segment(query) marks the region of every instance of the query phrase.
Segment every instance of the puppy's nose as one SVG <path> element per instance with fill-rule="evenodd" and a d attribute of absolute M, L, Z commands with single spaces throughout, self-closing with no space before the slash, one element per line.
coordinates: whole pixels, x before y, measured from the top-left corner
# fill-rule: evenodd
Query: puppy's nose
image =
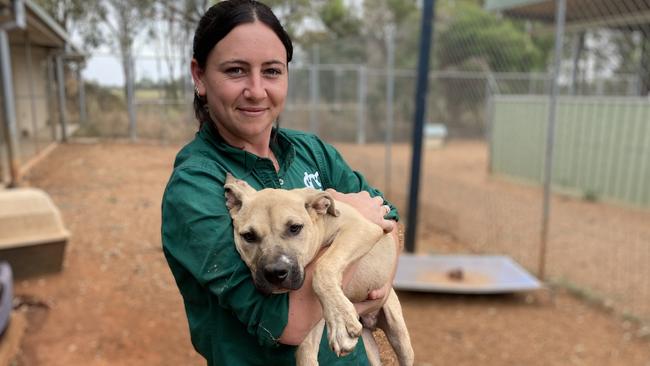
<path fill-rule="evenodd" d="M 287 277 L 289 273 L 289 264 L 280 262 L 279 263 L 275 263 L 267 265 L 264 269 L 264 276 L 267 281 L 272 284 L 277 285 L 283 282 Z"/>

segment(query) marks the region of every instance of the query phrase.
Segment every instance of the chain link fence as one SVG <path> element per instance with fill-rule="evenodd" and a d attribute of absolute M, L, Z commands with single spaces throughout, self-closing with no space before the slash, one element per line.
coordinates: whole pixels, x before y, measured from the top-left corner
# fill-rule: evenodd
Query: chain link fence
<path fill-rule="evenodd" d="M 593 301 L 638 320 L 650 321 L 650 180 L 650 2 L 619 0 L 454 1 L 437 1 L 427 108 L 416 252 L 434 254 L 441 253 L 508 254 L 534 273 L 543 273 L 546 280 L 570 288 Z M 417 10 L 408 20 L 391 27 L 380 27 L 362 37 L 322 40 L 300 47 L 290 68 L 289 95 L 280 122 L 281 127 L 312 131 L 336 145 L 354 168 L 362 172 L 406 213 L 409 182 L 419 19 Z M 140 78 L 136 84 L 137 138 L 179 144 L 191 138 L 197 127 L 191 108 L 192 93 L 188 74 L 147 84 Z M 78 130 L 78 136 L 128 138 L 128 118 L 121 88 L 89 90 L 87 123 Z"/>
<path fill-rule="evenodd" d="M 80 107 L 80 88 L 79 60 L 72 52 L 64 53 L 62 49 L 53 48 L 31 40 L 28 31 L 22 37 L 19 32 L 12 32 L 9 36 L 9 47 L 4 50 L 7 63 L 6 71 L 11 71 L 11 83 L 8 79 L 3 82 L 3 88 L 12 87 L 2 93 L 7 103 L 13 103 L 13 111 L 6 113 L 4 104 L 0 109 L 3 128 L 0 128 L 0 187 L 13 183 L 12 170 L 17 170 L 13 174 L 20 173 L 54 146 L 56 142 L 61 140 L 65 131 L 72 134 L 79 124 L 82 113 Z"/>

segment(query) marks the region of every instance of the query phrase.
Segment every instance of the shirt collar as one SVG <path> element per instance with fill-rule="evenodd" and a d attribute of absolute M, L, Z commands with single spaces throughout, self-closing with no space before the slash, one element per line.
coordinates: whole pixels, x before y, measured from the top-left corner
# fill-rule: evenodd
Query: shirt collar
<path fill-rule="evenodd" d="M 241 166 L 248 172 L 254 169 L 259 158 L 258 156 L 254 154 L 228 144 L 219 133 L 216 128 L 212 123 L 204 122 L 199 130 L 199 136 L 208 143 L 213 146 L 227 159 Z M 271 133 L 271 139 L 270 146 L 278 161 L 281 171 L 292 161 L 295 155 L 295 148 L 282 129 L 278 129 L 274 127 Z"/>

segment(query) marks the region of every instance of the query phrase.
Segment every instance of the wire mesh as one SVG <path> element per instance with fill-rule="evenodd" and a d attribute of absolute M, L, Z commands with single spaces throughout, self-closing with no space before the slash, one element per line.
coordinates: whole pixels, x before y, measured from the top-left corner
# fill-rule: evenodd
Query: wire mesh
<path fill-rule="evenodd" d="M 15 161 L 20 162 L 19 168 L 46 150 L 51 144 L 59 139 L 61 135 L 60 124 L 60 107 L 56 102 L 56 84 L 54 66 L 55 58 L 51 49 L 31 41 L 28 35 L 19 37 L 12 33 L 10 37 L 9 57 L 12 76 L 12 93 L 16 120 L 15 127 L 17 134 L 15 144 Z M 2 132 L 0 140 L 0 183 L 9 183 L 12 179 L 9 169 L 8 137 Z M 72 99 L 68 99 L 65 108 L 72 110 L 70 124 L 78 124 L 78 109 L 75 110 Z"/>
<path fill-rule="evenodd" d="M 546 279 L 586 293 L 616 310 L 643 319 L 650 319 L 650 265 L 650 178 L 650 3 L 645 0 L 567 0 L 566 22 L 557 80 L 553 79 L 556 1 L 438 0 L 434 25 L 432 62 L 430 67 L 418 230 L 416 248 L 419 253 L 508 254 L 534 273 L 539 269 L 543 206 L 544 159 L 553 85 L 557 82 L 557 98 L 546 261 Z M 337 146 L 351 165 L 365 175 L 405 212 L 410 163 L 420 8 L 414 7 L 387 17 L 393 21 L 363 24 L 358 36 L 330 35 L 297 43 L 295 58 L 290 67 L 288 97 L 279 123 L 283 127 L 311 131 Z M 136 113 L 139 137 L 178 143 L 189 140 L 196 128 L 191 108 L 191 90 L 188 75 L 181 72 L 148 84 L 141 78 L 136 80 Z M 81 130 L 86 135 L 128 137 L 128 122 L 122 90 L 115 87 L 109 92 L 96 89 L 89 94 L 90 124 Z M 141 76 L 153 58 L 135 57 L 136 68 Z M 169 58 L 158 59 L 163 70 Z M 368 6 L 368 18 L 376 16 Z"/>

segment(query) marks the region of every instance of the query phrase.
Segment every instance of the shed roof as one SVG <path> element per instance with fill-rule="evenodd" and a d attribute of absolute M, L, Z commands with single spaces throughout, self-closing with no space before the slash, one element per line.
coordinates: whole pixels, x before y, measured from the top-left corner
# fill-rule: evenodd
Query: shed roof
<path fill-rule="evenodd" d="M 650 2 L 634 0 L 567 0 L 567 10 L 566 17 L 567 25 L 572 28 L 613 27 L 617 28 L 646 29 L 650 26 Z M 556 0 L 486 0 L 485 8 L 490 11 L 498 11 L 510 16 L 549 22 L 554 22 Z"/>
<path fill-rule="evenodd" d="M 61 25 L 57 23 L 54 19 L 32 0 L 23 0 L 25 11 L 26 28 L 24 32 L 10 32 L 10 40 L 18 42 L 29 36 L 30 42 L 38 46 L 56 48 L 67 48 L 68 53 L 82 54 L 82 50 L 76 46 L 70 37 Z M 0 0 L 0 9 L 2 9 L 2 22 L 7 21 L 9 17 L 12 17 L 8 8 L 10 6 L 10 1 L 4 0 Z"/>

